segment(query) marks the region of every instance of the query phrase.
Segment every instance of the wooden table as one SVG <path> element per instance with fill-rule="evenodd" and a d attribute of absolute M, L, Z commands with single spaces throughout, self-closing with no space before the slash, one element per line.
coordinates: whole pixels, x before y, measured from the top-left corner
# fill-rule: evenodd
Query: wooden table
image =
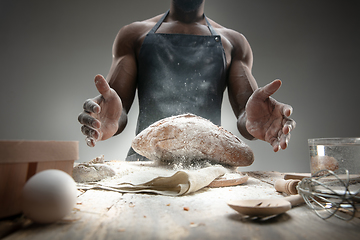
<path fill-rule="evenodd" d="M 296 207 L 281 215 L 265 220 L 253 220 L 245 218 L 226 205 L 227 200 L 256 198 L 283 197 L 280 193 L 276 192 L 273 185 L 276 179 L 281 178 L 283 174 L 272 172 L 249 172 L 250 177 L 247 183 L 236 187 L 216 188 L 207 188 L 189 196 L 173 197 L 150 194 L 138 194 L 122 193 L 98 190 L 89 190 L 78 195 L 78 203 L 69 217 L 65 220 L 49 225 L 36 225 L 23 218 L 8 219 L 0 221 L 0 236 L 7 240 L 24 239 L 49 240 L 64 239 L 69 240 L 76 239 L 195 239 L 309 239 L 347 239 L 360 239 L 360 219 L 356 218 L 347 222 L 334 217 L 327 220 L 322 220 L 305 205 Z"/>

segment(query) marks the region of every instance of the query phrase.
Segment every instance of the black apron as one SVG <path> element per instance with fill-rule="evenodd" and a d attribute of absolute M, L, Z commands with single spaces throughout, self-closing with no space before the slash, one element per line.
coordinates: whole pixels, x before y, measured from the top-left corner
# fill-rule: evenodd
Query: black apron
<path fill-rule="evenodd" d="M 181 34 L 169 34 L 155 33 L 169 13 L 168 10 L 146 36 L 140 50 L 138 61 L 138 75 L 137 82 L 139 105 L 139 113 L 137 125 L 136 134 L 140 133 L 144 129 L 153 123 L 164 118 L 180 114 L 191 113 L 207 119 L 218 125 L 221 125 L 221 108 L 224 91 L 226 87 L 226 62 L 225 55 L 220 36 L 216 33 L 205 16 L 205 19 L 211 34 L 210 36 L 205 36 Z M 142 161 L 147 159 L 135 153 L 131 148 L 128 154 L 127 161 Z"/>

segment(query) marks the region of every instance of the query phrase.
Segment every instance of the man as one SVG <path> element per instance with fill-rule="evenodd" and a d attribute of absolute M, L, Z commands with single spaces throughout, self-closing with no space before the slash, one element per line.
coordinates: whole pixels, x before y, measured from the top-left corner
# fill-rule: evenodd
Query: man
<path fill-rule="evenodd" d="M 172 0 L 169 12 L 147 20 L 133 23 L 122 28 L 117 35 L 113 47 L 113 62 L 106 80 L 100 75 L 95 76 L 95 85 L 101 95 L 84 103 L 84 110 L 78 118 L 89 146 L 95 146 L 96 142 L 107 139 L 122 132 L 127 122 L 127 115 L 133 102 L 136 90 L 138 90 L 139 102 L 139 113 L 136 134 L 157 120 L 174 115 L 186 113 L 192 113 L 211 120 L 215 124 L 220 125 L 222 99 L 224 90 L 227 86 L 230 103 L 237 119 L 237 126 L 240 133 L 247 139 L 261 139 L 271 144 L 275 152 L 287 147 L 290 137 L 290 131 L 295 128 L 295 121 L 289 118 L 292 112 L 292 107 L 286 104 L 280 103 L 270 96 L 280 88 L 281 80 L 276 80 L 259 89 L 251 72 L 253 60 L 252 52 L 249 44 L 242 34 L 224 27 L 205 17 L 204 12 L 205 0 Z M 136 160 L 140 157 L 130 151 L 127 160 Z"/>

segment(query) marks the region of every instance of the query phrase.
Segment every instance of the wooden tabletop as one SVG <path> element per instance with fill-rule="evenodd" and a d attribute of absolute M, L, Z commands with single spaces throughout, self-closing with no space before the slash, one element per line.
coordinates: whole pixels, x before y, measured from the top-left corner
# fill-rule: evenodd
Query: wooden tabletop
<path fill-rule="evenodd" d="M 122 193 L 98 190 L 88 190 L 79 194 L 77 204 L 73 211 L 66 219 L 50 225 L 37 225 L 22 217 L 13 218 L 0 221 L 0 238 L 9 240 L 22 239 L 51 240 L 62 239 L 70 240 L 85 239 L 233 239 L 330 239 L 360 239 L 360 218 L 355 218 L 350 221 L 344 221 L 334 217 L 327 220 L 322 220 L 305 205 L 296 207 L 283 214 L 265 220 L 261 219 L 249 219 L 242 216 L 228 206 L 226 202 L 230 200 L 261 198 L 283 198 L 281 194 L 275 191 L 273 184 L 276 179 L 282 178 L 284 174 L 273 172 L 251 172 L 247 183 L 234 187 L 212 188 L 206 188 L 190 195 L 178 197 L 173 197 L 151 194 L 144 194 Z"/>

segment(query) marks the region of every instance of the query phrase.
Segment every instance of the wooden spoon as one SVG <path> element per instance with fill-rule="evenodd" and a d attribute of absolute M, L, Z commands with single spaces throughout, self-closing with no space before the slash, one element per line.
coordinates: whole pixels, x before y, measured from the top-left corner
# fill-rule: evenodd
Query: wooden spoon
<path fill-rule="evenodd" d="M 246 215 L 252 217 L 267 217 L 273 215 L 277 215 L 285 212 L 289 210 L 294 206 L 304 203 L 303 197 L 297 194 L 283 198 L 275 199 L 242 200 L 238 200 L 230 201 L 227 204 L 232 208 L 241 214 Z"/>

